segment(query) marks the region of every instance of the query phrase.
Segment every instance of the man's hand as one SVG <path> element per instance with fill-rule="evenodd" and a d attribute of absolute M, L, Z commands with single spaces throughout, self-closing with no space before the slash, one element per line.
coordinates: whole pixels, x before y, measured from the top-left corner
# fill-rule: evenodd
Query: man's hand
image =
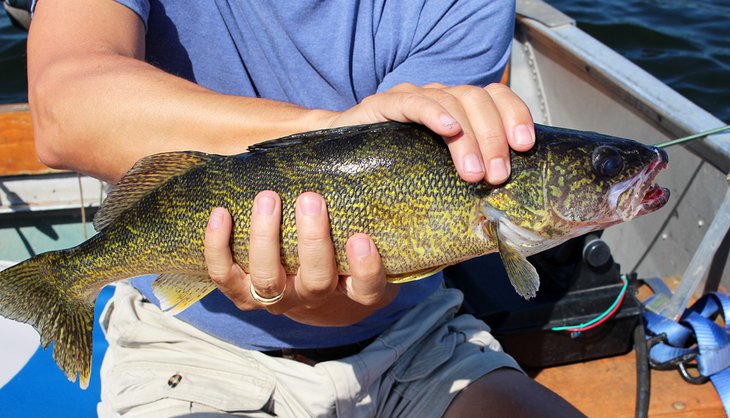
<path fill-rule="evenodd" d="M 234 263 L 229 246 L 232 223 L 229 213 L 221 208 L 213 210 L 206 233 L 205 250 L 209 274 L 219 287 L 240 309 L 247 310 L 264 308 L 273 313 L 286 315 L 298 322 L 321 326 L 346 326 L 360 321 L 391 302 L 397 294 L 398 287 L 387 283 L 379 254 L 372 240 L 362 233 L 349 238 L 346 249 L 352 276 L 338 277 L 325 202 L 318 194 L 304 192 L 295 203 L 300 267 L 296 276 L 287 276 L 281 264 L 279 235 L 281 220 L 281 201 L 276 193 L 267 190 L 257 196 L 253 207 L 249 255 L 249 273 Z M 459 175 L 466 181 L 475 182 L 485 179 L 495 185 L 504 182 L 510 174 L 509 147 L 519 151 L 529 150 L 534 144 L 534 126 L 528 107 L 507 86 L 492 84 L 484 88 L 469 86 L 448 87 L 440 84 L 430 84 L 421 88 L 411 84 L 401 84 L 386 92 L 370 96 L 354 107 L 342 113 L 325 113 L 324 126 L 335 127 L 387 121 L 413 122 L 423 124 L 446 139 Z M 263 298 L 274 298 L 283 293 L 282 299 L 266 306 L 252 298 L 251 288 Z"/>
<path fill-rule="evenodd" d="M 275 314 L 283 314 L 301 323 L 322 326 L 344 326 L 354 324 L 390 303 L 397 294 L 398 287 L 387 283 L 382 263 L 376 247 L 370 238 L 363 234 L 356 234 L 348 240 L 346 247 L 351 276 L 338 277 L 325 202 L 320 196 L 314 193 L 303 193 L 296 201 L 296 223 L 298 239 L 298 253 L 301 265 L 296 275 L 288 277 L 280 261 L 280 248 L 281 200 L 275 192 L 263 191 L 255 198 L 252 213 L 248 273 L 233 262 L 229 242 L 232 225 L 231 215 L 224 209 L 218 207 L 212 211 L 206 232 L 205 253 L 209 274 L 222 292 L 242 310 L 265 309 Z M 257 294 L 264 298 L 273 298 L 283 293 L 282 299 L 270 305 L 259 304 L 251 295 L 251 285 Z"/>
<path fill-rule="evenodd" d="M 505 181 L 510 174 L 509 148 L 519 151 L 528 151 L 535 142 L 534 125 L 528 108 L 520 98 L 504 85 L 495 83 L 482 88 L 466 85 L 450 87 L 435 83 L 421 87 L 405 83 L 397 86 L 385 92 L 371 96 L 347 111 L 331 116 L 331 127 L 388 121 L 413 122 L 422 124 L 444 137 L 447 142 L 459 174 L 466 181 L 475 182 L 484 179 L 493 184 L 498 185 Z"/>

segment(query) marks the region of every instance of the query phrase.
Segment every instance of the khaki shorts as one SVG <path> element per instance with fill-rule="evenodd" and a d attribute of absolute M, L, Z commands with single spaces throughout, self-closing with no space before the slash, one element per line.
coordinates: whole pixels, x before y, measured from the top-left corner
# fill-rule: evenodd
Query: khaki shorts
<path fill-rule="evenodd" d="M 119 284 L 100 321 L 110 345 L 104 359 L 101 372 L 102 390 L 98 411 L 99 417 L 169 417 L 193 414 L 197 416 L 304 417 L 440 417 L 454 397 L 472 381 L 498 368 L 507 367 L 519 370 L 517 363 L 503 352 L 485 324 L 469 315 L 454 316 L 464 297 L 458 290 L 442 289 L 415 307 L 395 324 L 356 355 L 311 366 L 303 363 L 237 347 L 215 338 L 173 317 L 168 317 L 128 284 Z"/>

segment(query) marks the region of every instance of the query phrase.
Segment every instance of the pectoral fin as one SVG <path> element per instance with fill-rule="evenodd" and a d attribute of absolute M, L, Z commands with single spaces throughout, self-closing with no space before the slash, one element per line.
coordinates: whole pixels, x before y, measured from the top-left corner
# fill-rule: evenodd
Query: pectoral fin
<path fill-rule="evenodd" d="M 201 299 L 216 288 L 214 284 L 207 275 L 192 275 L 176 274 L 162 274 L 153 282 L 152 287 L 153 293 L 160 301 L 160 307 L 162 311 L 169 315 L 176 315 L 189 307 Z"/>
<path fill-rule="evenodd" d="M 485 225 L 486 232 L 497 241 L 500 255 L 510 280 L 517 293 L 525 299 L 529 299 L 535 297 L 539 288 L 540 280 L 539 276 L 535 268 L 526 258 L 526 257 L 504 239 L 499 232 L 499 227 L 493 222 L 487 222 Z"/>
<path fill-rule="evenodd" d="M 387 281 L 395 284 L 400 284 L 418 280 L 425 278 L 437 273 L 445 268 L 447 266 L 439 266 L 437 267 L 400 275 L 387 275 Z"/>

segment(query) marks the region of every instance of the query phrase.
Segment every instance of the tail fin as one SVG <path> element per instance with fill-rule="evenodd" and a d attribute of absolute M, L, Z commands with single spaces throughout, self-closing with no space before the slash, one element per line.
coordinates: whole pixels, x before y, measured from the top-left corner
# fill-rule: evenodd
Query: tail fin
<path fill-rule="evenodd" d="M 63 276 L 65 272 L 60 269 L 54 269 L 52 263 L 59 253 L 52 252 L 40 255 L 0 272 L 0 316 L 32 325 L 40 335 L 41 343 L 45 349 L 53 342 L 53 357 L 56 363 L 72 382 L 76 380 L 77 373 L 79 373 L 81 387 L 85 389 L 89 383 L 91 367 L 93 317 L 94 301 L 97 294 L 86 295 L 79 289 L 71 286 L 71 280 Z"/>

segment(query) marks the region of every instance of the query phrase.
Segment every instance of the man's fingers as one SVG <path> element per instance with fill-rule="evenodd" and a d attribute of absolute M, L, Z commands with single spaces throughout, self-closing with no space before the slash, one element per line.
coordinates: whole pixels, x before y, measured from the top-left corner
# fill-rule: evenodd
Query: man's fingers
<path fill-rule="evenodd" d="M 431 83 L 423 88 L 410 83 L 402 83 L 389 90 L 386 94 L 398 94 L 400 98 L 399 109 L 405 119 L 404 122 L 412 121 L 426 126 L 437 134 L 450 138 L 461 134 L 465 131 L 469 132 L 468 122 L 457 100 L 445 90 L 446 86 L 439 83 Z"/>
<path fill-rule="evenodd" d="M 353 300 L 363 305 L 370 306 L 378 304 L 384 305 L 392 301 L 398 291 L 398 287 L 387 283 L 383 264 L 377 249 L 372 240 L 366 234 L 354 234 L 348 241 L 346 245 L 347 256 L 351 275 L 343 278 L 340 285 L 340 290 Z"/>
<path fill-rule="evenodd" d="M 325 203 L 321 196 L 315 193 L 307 192 L 298 197 L 295 211 L 298 242 L 298 252 L 300 264 L 296 285 L 297 296 L 304 300 L 316 300 L 327 296 L 335 290 L 337 285 L 337 270 L 333 245 L 330 235 L 329 222 Z"/>
<path fill-rule="evenodd" d="M 517 151 L 527 151 L 533 146 L 535 141 L 534 124 L 530 111 L 526 104 L 508 87 L 498 83 L 493 83 L 484 88 L 489 94 L 498 110 L 510 146 Z"/>
<path fill-rule="evenodd" d="M 461 86 L 451 89 L 462 103 L 473 130 L 473 146 L 477 148 L 486 169 L 486 180 L 493 184 L 500 184 L 508 178 L 510 173 L 509 156 L 509 146 L 500 115 L 498 109 L 489 93 L 484 89 L 472 86 Z"/>
<path fill-rule="evenodd" d="M 444 84 L 437 82 L 431 82 L 433 83 L 429 83 L 423 86 L 424 88 L 439 89 L 444 89 L 448 87 Z"/>
<path fill-rule="evenodd" d="M 233 263 L 232 255 L 229 242 L 232 226 L 232 220 L 228 211 L 223 208 L 214 208 L 211 213 L 205 233 L 204 254 L 209 275 L 221 291 L 234 301 L 243 300 L 247 298 L 246 292 L 247 288 L 244 279 L 245 274 L 238 265 Z"/>
<path fill-rule="evenodd" d="M 414 122 L 424 125 L 440 135 L 447 137 L 455 136 L 461 132 L 462 127 L 455 117 L 441 104 L 433 98 L 423 94 L 419 91 L 409 91 L 407 87 L 398 86 L 386 92 L 365 98 L 356 109 L 353 118 L 343 118 L 339 123 L 343 124 L 362 123 L 372 123 L 388 121 L 409 122 Z M 365 115 L 364 119 L 361 115 Z"/>
<path fill-rule="evenodd" d="M 481 115 L 477 114 L 477 118 L 472 114 L 477 101 L 487 100 L 494 107 L 487 93 L 480 88 L 471 86 L 448 87 L 439 83 L 432 83 L 422 88 L 408 84 L 397 86 L 394 90 L 400 92 L 430 98 L 441 108 L 445 109 L 449 116 L 455 120 L 459 129 L 447 130 L 440 128 L 439 124 L 425 116 L 419 121 L 435 132 L 443 136 L 447 142 L 460 176 L 466 181 L 475 182 L 483 180 L 488 173 L 488 169 L 483 157 L 484 148 L 481 143 L 485 140 L 479 136 L 482 132 L 475 129 L 474 122 L 478 122 Z M 424 107 L 412 107 L 413 112 L 424 112 Z M 496 133 L 500 129 L 501 125 L 494 128 Z M 489 150 L 496 156 L 498 154 L 493 150 Z M 503 139 L 505 146 L 507 141 Z"/>
<path fill-rule="evenodd" d="M 279 235 L 281 219 L 281 200 L 275 192 L 269 191 L 263 191 L 258 194 L 254 200 L 251 216 L 249 258 L 250 281 L 255 293 L 264 298 L 273 298 L 279 295 L 286 289 L 286 276 L 280 262 L 280 250 Z"/>

